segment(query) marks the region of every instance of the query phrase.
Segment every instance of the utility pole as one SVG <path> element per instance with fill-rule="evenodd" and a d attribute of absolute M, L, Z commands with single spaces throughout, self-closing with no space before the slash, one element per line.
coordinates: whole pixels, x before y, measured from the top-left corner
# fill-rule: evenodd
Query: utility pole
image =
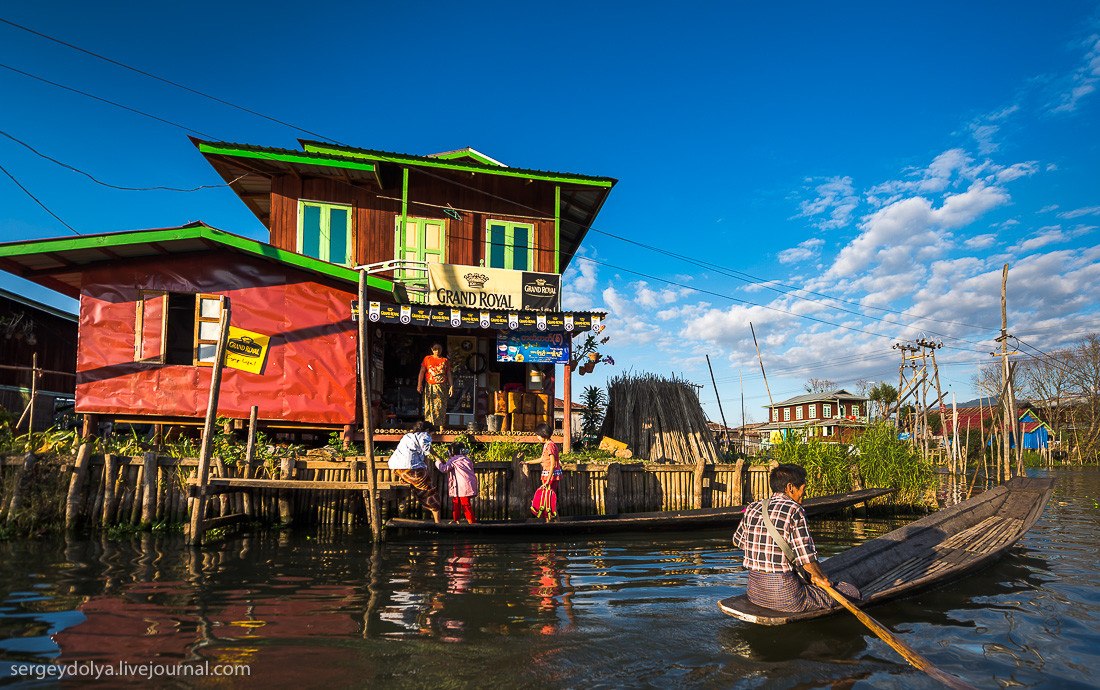
<path fill-rule="evenodd" d="M 1018 453 L 1022 444 L 1017 432 L 1018 422 L 1016 413 L 1014 389 L 1012 383 L 1012 373 L 1009 366 L 1009 356 L 1017 353 L 1008 351 L 1007 341 L 1011 337 L 1007 330 L 1007 305 L 1006 292 L 1009 263 L 1003 266 L 1001 289 L 1001 314 L 1002 318 L 1001 335 L 995 340 L 1001 344 L 1000 356 L 1002 360 L 1002 402 L 1004 410 L 1004 428 L 1003 449 L 1002 480 L 1007 482 L 1011 477 L 1012 472 L 1011 463 L 1011 443 L 1015 439 L 1017 450 L 1017 473 L 1022 473 L 1021 462 L 1022 456 Z M 990 355 L 997 356 L 997 352 Z"/>

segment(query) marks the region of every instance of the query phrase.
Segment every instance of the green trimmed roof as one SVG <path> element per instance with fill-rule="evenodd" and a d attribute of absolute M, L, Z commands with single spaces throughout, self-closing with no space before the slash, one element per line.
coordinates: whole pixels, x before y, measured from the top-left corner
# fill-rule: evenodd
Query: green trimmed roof
<path fill-rule="evenodd" d="M 0 243 L 0 268 L 14 274 L 45 286 L 72 297 L 79 297 L 82 273 L 90 268 L 125 259 L 162 257 L 167 255 L 216 250 L 227 250 L 282 264 L 329 278 L 358 285 L 359 275 L 355 270 L 310 257 L 279 249 L 271 245 L 225 232 L 200 223 L 192 223 L 181 227 Z M 368 275 L 367 287 L 393 295 L 395 287 L 391 281 Z"/>
<path fill-rule="evenodd" d="M 615 178 L 507 167 L 495 162 L 490 162 L 487 156 L 480 154 L 487 162 L 480 163 L 469 157 L 471 149 L 460 150 L 432 156 L 424 156 L 380 151 L 300 139 L 301 144 L 306 152 L 318 154 L 325 154 L 335 157 L 348 157 L 364 160 L 473 172 L 554 182 L 588 185 L 610 189 L 618 182 Z M 461 153 L 468 158 L 450 158 Z"/>
<path fill-rule="evenodd" d="M 613 178 L 509 167 L 469 147 L 425 156 L 380 151 L 299 139 L 304 151 L 222 142 L 203 141 L 192 137 L 192 141 L 219 175 L 266 227 L 272 228 L 271 191 L 274 177 L 291 174 L 300 178 L 325 178 L 354 187 L 365 187 L 373 190 L 396 189 L 400 184 L 401 168 L 421 168 L 433 175 L 467 187 L 471 174 L 508 178 L 519 183 L 534 181 L 561 188 L 556 212 L 560 222 L 560 271 L 565 271 L 617 180 Z"/>

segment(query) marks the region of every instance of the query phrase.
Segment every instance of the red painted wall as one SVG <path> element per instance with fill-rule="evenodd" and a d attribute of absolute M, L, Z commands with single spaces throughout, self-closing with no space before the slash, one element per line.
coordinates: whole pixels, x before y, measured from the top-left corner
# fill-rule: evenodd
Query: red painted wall
<path fill-rule="evenodd" d="M 356 328 L 350 313 L 355 287 L 319 282 L 317 276 L 285 266 L 235 254 L 202 253 L 120 264 L 85 273 L 81 294 L 77 372 L 77 412 L 86 413 L 204 417 L 213 368 L 133 362 L 138 293 L 140 289 L 227 295 L 231 303 L 231 325 L 272 337 L 264 371 L 259 375 L 226 367 L 223 373 L 218 415 L 246 419 L 253 404 L 259 406 L 259 419 L 279 419 L 303 423 L 340 424 L 356 421 Z"/>

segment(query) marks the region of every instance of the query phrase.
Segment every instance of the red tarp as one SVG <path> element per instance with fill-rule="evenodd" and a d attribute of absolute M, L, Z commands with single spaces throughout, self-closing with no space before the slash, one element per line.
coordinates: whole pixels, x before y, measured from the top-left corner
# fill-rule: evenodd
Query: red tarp
<path fill-rule="evenodd" d="M 231 325 L 272 337 L 265 367 L 261 375 L 228 368 L 223 373 L 218 415 L 246 419 L 253 404 L 259 406 L 259 418 L 306 423 L 337 424 L 354 423 L 356 416 L 356 325 L 351 318 L 351 305 L 356 289 L 290 267 L 245 257 L 204 253 L 200 255 L 172 256 L 126 263 L 85 273 L 81 293 L 77 371 L 77 412 L 122 415 L 205 416 L 212 367 L 134 362 L 139 289 L 195 294 L 204 293 L 228 296 L 231 308 Z"/>

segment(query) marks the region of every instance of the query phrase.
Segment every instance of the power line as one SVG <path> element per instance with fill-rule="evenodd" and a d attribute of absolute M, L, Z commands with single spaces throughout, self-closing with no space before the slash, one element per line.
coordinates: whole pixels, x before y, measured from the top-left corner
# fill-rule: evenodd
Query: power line
<path fill-rule="evenodd" d="M 112 59 L 18 24 L 6 19 L 0 18 L 1 22 L 43 38 L 140 74 L 220 103 L 316 137 L 342 145 L 347 146 L 337 140 L 261 113 L 192 88 Z"/>
<path fill-rule="evenodd" d="M 99 180 L 89 173 L 58 160 L 40 152 L 25 142 L 0 129 L 0 134 L 22 145 L 36 155 L 74 172 L 84 175 L 97 184 L 114 189 L 126 191 L 156 191 L 161 190 L 165 191 L 192 192 L 210 188 L 228 187 L 248 174 L 242 175 L 227 184 L 209 185 L 204 185 L 188 189 L 159 186 L 143 188 L 136 188 L 113 185 Z"/>
<path fill-rule="evenodd" d="M 218 139 L 213 136 L 194 129 L 124 105 L 41 77 L 7 65 L 0 63 L 1 67 L 36 80 L 115 106 L 129 111 L 196 134 L 208 139 Z"/>
<path fill-rule="evenodd" d="M 6 175 L 25 193 L 39 205 L 48 213 L 75 234 L 80 236 L 81 233 L 64 221 L 51 210 L 40 200 L 18 181 L 7 169 L 0 165 L 0 170 Z"/>
<path fill-rule="evenodd" d="M 971 328 L 981 328 L 976 325 L 911 314 L 907 312 L 864 304 L 796 286 L 787 285 L 776 280 L 761 278 L 745 272 L 704 261 L 637 241 L 595 228 L 589 228 L 594 232 L 684 261 L 746 282 L 785 295 L 831 308 L 838 308 L 792 293 L 804 292 L 838 302 L 849 304 L 864 309 L 871 309 L 922 320 Z M 839 310 L 866 318 L 872 318 L 861 312 L 844 309 Z M 876 319 L 890 324 L 903 325 L 898 322 Z M 772 285 L 778 285 L 787 289 L 787 291 L 775 289 Z M 943 337 L 951 337 L 944 334 L 929 331 Z"/>

